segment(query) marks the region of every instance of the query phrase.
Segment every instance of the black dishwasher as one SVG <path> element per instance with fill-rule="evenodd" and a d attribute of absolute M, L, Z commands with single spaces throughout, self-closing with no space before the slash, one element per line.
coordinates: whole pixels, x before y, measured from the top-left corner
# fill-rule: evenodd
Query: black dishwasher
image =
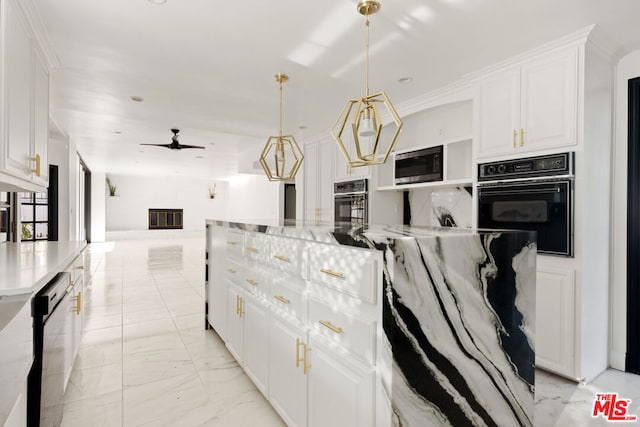
<path fill-rule="evenodd" d="M 34 337 L 34 362 L 28 377 L 27 405 L 28 403 L 27 422 L 28 427 L 39 427 L 59 426 L 62 418 L 64 387 L 65 349 L 65 335 L 68 330 L 67 323 L 68 315 L 67 311 L 70 285 L 70 276 L 67 272 L 57 274 L 32 300 L 33 329 Z"/>

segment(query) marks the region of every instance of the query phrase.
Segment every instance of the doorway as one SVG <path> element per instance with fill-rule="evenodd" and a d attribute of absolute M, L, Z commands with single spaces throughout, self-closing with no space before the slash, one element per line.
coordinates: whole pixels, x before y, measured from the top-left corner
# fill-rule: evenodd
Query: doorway
<path fill-rule="evenodd" d="M 295 184 L 285 184 L 284 193 L 284 220 L 296 220 L 296 193 Z"/>
<path fill-rule="evenodd" d="M 628 157 L 627 180 L 627 348 L 625 364 L 625 370 L 640 375 L 640 264 L 638 260 L 640 256 L 640 77 L 628 80 Z"/>

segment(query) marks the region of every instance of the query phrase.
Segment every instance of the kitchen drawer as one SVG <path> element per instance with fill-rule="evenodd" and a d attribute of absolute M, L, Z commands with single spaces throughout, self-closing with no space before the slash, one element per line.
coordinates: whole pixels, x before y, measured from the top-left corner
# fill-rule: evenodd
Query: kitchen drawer
<path fill-rule="evenodd" d="M 265 263 L 269 263 L 269 238 L 265 235 L 261 233 L 257 234 L 251 234 L 246 235 L 245 258 L 246 258 L 254 262 Z"/>
<path fill-rule="evenodd" d="M 314 244 L 309 248 L 309 278 L 314 282 L 322 284 L 337 290 L 356 297 L 373 304 L 376 302 L 376 295 L 378 276 L 378 264 L 375 258 L 376 252 L 338 247 L 331 245 Z"/>
<path fill-rule="evenodd" d="M 376 322 L 365 317 L 355 316 L 348 312 L 349 308 L 344 307 L 309 297 L 308 310 L 308 324 L 310 328 L 320 335 L 346 349 L 356 357 L 372 365 L 375 363 L 375 344 Z"/>
<path fill-rule="evenodd" d="M 306 257 L 305 242 L 295 239 L 272 237 L 271 242 L 271 248 L 270 261 L 273 266 L 283 271 L 296 275 L 301 275 Z"/>
<path fill-rule="evenodd" d="M 243 253 L 245 233 L 242 231 L 231 229 L 227 229 L 226 234 L 227 255 L 232 257 L 236 257 L 238 258 L 242 257 Z"/>
<path fill-rule="evenodd" d="M 244 279 L 245 272 L 244 267 L 240 262 L 228 258 L 226 261 L 225 275 L 228 280 L 232 282 L 240 285 Z"/>
<path fill-rule="evenodd" d="M 275 311 L 281 314 L 287 314 L 297 319 L 302 323 L 306 323 L 307 314 L 305 284 L 304 280 L 298 277 L 292 276 L 286 273 L 275 271 L 270 284 L 270 297 L 269 299 L 273 306 Z"/>
<path fill-rule="evenodd" d="M 246 267 L 242 272 L 240 285 L 258 298 L 266 300 L 269 295 L 269 283 L 271 275 L 267 268 L 261 265 L 253 264 Z"/>

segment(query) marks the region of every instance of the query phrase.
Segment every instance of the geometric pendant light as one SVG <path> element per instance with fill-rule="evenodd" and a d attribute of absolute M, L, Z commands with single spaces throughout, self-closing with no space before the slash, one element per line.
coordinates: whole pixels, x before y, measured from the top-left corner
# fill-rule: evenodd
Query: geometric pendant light
<path fill-rule="evenodd" d="M 267 141 L 260 157 L 260 162 L 267 176 L 270 181 L 289 181 L 293 180 L 304 158 L 303 154 L 295 138 L 291 135 L 282 135 L 282 91 L 283 83 L 288 80 L 288 76 L 284 74 L 279 73 L 274 76 L 280 87 L 280 127 L 278 136 L 270 136 Z"/>
<path fill-rule="evenodd" d="M 402 130 L 403 123 L 388 97 L 384 91 L 369 95 L 369 16 L 377 12 L 381 6 L 377 0 L 361 0 L 357 6 L 358 12 L 365 16 L 366 34 L 365 83 L 365 96 L 348 100 L 337 119 L 332 128 L 331 133 L 344 157 L 349 167 L 358 167 L 384 164 L 396 144 Z M 392 118 L 395 129 L 385 150 L 382 146 L 381 136 L 382 124 L 378 107 L 379 105 L 384 107 Z M 344 143 L 349 136 L 352 140 L 355 147 L 354 155 L 350 154 Z M 351 127 L 346 133 L 345 130 L 350 121 Z"/>

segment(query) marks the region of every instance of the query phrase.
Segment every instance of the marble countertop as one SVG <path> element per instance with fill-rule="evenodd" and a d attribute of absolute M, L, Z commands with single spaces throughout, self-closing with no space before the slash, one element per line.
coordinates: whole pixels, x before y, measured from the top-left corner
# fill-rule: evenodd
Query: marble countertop
<path fill-rule="evenodd" d="M 86 241 L 72 241 L 50 242 L 45 241 L 41 242 L 5 243 L 0 244 L 0 299 L 10 296 L 30 294 L 38 291 L 58 273 L 64 269 L 81 251 L 86 245 Z"/>
<path fill-rule="evenodd" d="M 320 223 L 313 221 L 246 220 L 240 221 L 216 220 L 210 219 L 205 222 L 209 225 L 215 225 L 239 229 L 245 231 L 276 235 L 350 246 L 363 246 L 362 237 L 379 239 L 426 238 L 464 236 L 493 233 L 522 233 L 522 231 L 496 230 L 443 227 L 395 225 L 375 224 L 368 224 L 364 226 L 354 226 L 350 223 Z M 530 232 L 534 242 L 535 240 L 535 232 Z"/>

